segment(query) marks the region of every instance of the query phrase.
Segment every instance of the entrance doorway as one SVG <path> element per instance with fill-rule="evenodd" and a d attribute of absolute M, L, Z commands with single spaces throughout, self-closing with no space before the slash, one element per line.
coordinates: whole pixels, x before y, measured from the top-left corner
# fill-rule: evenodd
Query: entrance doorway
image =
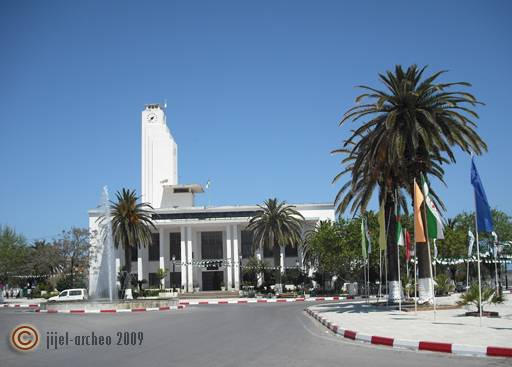
<path fill-rule="evenodd" d="M 223 278 L 224 272 L 222 271 L 205 271 L 203 272 L 202 273 L 202 290 L 205 291 L 214 291 L 221 290 L 221 286 L 223 282 Z"/>

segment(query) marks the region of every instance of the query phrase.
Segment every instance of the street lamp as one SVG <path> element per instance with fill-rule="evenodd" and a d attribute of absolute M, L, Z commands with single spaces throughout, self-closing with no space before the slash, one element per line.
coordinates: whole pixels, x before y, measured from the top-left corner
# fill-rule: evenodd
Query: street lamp
<path fill-rule="evenodd" d="M 172 285 L 173 293 L 175 293 L 175 284 L 174 279 L 175 267 L 175 263 L 176 257 L 174 254 L 172 257 L 172 266 L 171 281 Z"/>
<path fill-rule="evenodd" d="M 243 278 L 242 269 L 242 257 L 240 254 L 239 259 L 239 291 L 242 290 L 242 282 Z"/>

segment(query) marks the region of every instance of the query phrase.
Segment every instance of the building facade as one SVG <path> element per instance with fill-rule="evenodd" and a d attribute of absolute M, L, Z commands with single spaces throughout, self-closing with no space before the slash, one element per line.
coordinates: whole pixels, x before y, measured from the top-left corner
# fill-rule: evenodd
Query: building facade
<path fill-rule="evenodd" d="M 131 249 L 132 271 L 137 274 L 138 281 L 144 280 L 148 281 L 147 287 L 156 288 L 162 285 L 166 288 L 176 288 L 184 292 L 225 290 L 240 290 L 243 268 L 249 258 L 254 256 L 265 261 L 272 268 L 274 263 L 272 250 L 261 246 L 254 246 L 252 233 L 247 228 L 249 221 L 260 209 L 257 205 L 248 205 L 201 207 L 195 206 L 195 195 L 203 192 L 202 186 L 195 184 L 178 184 L 177 179 L 177 146 L 166 124 L 165 112 L 159 104 L 146 105 L 142 115 L 142 200 L 151 204 L 155 209 L 154 221 L 157 231 L 153 235 L 152 244 L 145 248 Z M 319 220 L 334 220 L 334 208 L 332 204 L 294 204 L 295 208 L 305 217 L 304 232 L 314 227 Z M 303 262 L 300 247 L 280 247 L 280 269 L 303 267 Z M 91 233 L 98 233 L 98 217 L 102 215 L 102 210 L 89 210 L 89 222 Z M 115 252 L 116 274 L 124 265 L 124 251 L 120 246 Z M 97 278 L 90 270 L 89 290 L 94 289 Z M 165 279 L 158 280 L 157 273 L 159 269 L 165 269 L 169 272 Z M 90 245 L 99 246 L 94 235 Z M 101 264 L 101 255 L 93 261 Z"/>

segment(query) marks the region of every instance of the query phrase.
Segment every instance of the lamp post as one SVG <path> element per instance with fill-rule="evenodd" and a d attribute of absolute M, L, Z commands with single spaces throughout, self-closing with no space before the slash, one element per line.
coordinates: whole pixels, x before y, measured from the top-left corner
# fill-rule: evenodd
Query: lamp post
<path fill-rule="evenodd" d="M 175 284 L 174 279 L 175 267 L 175 263 L 176 257 L 174 254 L 172 257 L 172 268 L 171 281 L 172 285 L 173 293 L 175 293 Z"/>
<path fill-rule="evenodd" d="M 242 268 L 242 257 L 240 254 L 239 259 L 239 291 L 242 290 L 242 283 L 243 279 Z"/>

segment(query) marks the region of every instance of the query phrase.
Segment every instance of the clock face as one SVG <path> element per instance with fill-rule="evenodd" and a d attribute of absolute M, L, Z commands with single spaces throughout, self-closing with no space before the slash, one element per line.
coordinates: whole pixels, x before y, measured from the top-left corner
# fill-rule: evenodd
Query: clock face
<path fill-rule="evenodd" d="M 147 121 L 150 122 L 156 122 L 157 118 L 157 115 L 155 113 L 151 113 L 147 115 Z"/>

